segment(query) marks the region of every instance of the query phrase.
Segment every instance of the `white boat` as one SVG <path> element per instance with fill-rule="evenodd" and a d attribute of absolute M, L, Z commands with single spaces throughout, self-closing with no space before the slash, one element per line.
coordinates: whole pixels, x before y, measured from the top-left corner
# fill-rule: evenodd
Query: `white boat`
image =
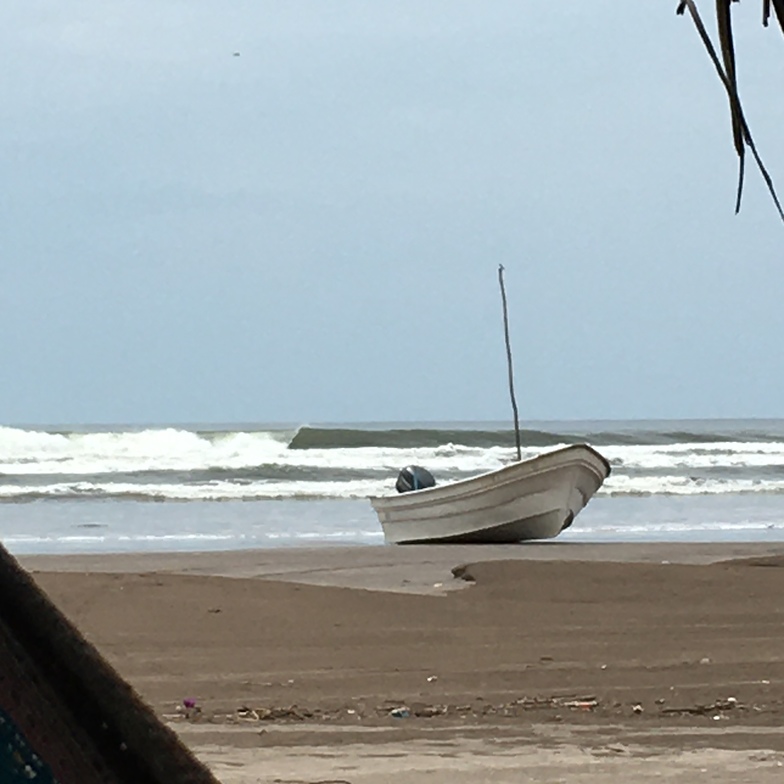
<path fill-rule="evenodd" d="M 471 478 L 444 485 L 393 495 L 369 498 L 378 516 L 387 542 L 399 544 L 445 542 L 480 543 L 511 543 L 527 540 L 553 538 L 570 526 L 575 516 L 582 510 L 610 473 L 610 465 L 604 457 L 587 444 L 566 447 Z"/>

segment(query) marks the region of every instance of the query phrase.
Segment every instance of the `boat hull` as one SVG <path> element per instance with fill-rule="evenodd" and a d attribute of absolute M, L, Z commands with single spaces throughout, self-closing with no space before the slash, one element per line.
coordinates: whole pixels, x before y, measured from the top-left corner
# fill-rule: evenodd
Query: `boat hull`
<path fill-rule="evenodd" d="M 387 542 L 400 544 L 429 542 L 506 543 L 553 538 L 566 528 L 599 488 L 611 471 L 608 461 L 590 446 L 580 444 L 553 451 L 473 478 L 446 485 L 392 496 L 374 497 L 369 499 L 378 516 Z"/>

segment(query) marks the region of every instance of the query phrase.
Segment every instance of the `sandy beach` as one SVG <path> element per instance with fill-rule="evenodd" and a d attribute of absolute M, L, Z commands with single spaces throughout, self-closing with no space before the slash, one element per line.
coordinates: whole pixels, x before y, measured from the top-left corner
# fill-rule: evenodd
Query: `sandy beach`
<path fill-rule="evenodd" d="M 516 547 L 347 547 L 210 553 L 27 557 L 19 559 L 63 611 L 223 782 L 464 782 L 655 780 L 782 781 L 784 772 L 784 544 L 690 545 L 593 545 L 551 543 Z M 183 700 L 195 700 L 196 708 L 184 709 Z"/>

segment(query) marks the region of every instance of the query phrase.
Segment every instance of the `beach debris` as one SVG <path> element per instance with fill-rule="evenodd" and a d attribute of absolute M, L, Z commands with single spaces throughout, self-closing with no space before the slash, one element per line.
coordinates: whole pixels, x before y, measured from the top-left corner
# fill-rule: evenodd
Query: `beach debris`
<path fill-rule="evenodd" d="M 705 657 L 701 658 L 699 663 L 703 665 L 706 665 L 711 663 L 711 659 L 708 657 Z"/>
<path fill-rule="evenodd" d="M 275 778 L 272 784 L 351 784 L 351 782 L 345 779 L 323 779 L 315 780 L 307 779 L 309 780 L 301 779 L 287 779 Z"/>
<path fill-rule="evenodd" d="M 599 701 L 594 695 L 570 695 L 568 696 L 555 696 L 547 698 L 537 697 L 522 697 L 498 708 L 490 706 L 490 712 L 501 712 L 507 715 L 515 715 L 514 711 L 508 709 L 520 706 L 524 710 L 529 710 L 553 708 L 567 708 L 571 710 L 593 710 L 599 706 Z"/>
<path fill-rule="evenodd" d="M 287 707 L 263 708 L 255 710 L 259 719 L 264 721 L 277 720 L 288 720 L 303 721 L 315 716 L 314 712 L 305 709 L 301 709 L 295 705 Z"/>
<path fill-rule="evenodd" d="M 438 676 L 434 675 L 432 675 L 427 677 L 427 682 L 431 683 L 436 681 L 438 680 Z"/>
<path fill-rule="evenodd" d="M 185 698 L 180 706 L 177 707 L 177 714 L 181 715 L 188 720 L 194 720 L 200 718 L 202 711 L 200 706 L 198 706 L 196 700 L 193 698 Z"/>
<path fill-rule="evenodd" d="M 244 704 L 229 713 L 202 712 L 195 699 L 189 698 L 180 704 L 173 715 L 166 715 L 167 720 L 257 725 L 273 722 L 349 722 L 355 725 L 359 722 L 381 720 L 388 718 L 429 720 L 441 717 L 448 720 L 465 720 L 484 717 L 489 718 L 521 719 L 532 711 L 544 713 L 540 721 L 565 721 L 567 711 L 575 717 L 596 712 L 619 715 L 631 713 L 638 716 L 646 712 L 642 702 L 614 701 L 602 702 L 596 695 L 573 693 L 548 696 L 521 696 L 507 701 L 495 702 L 478 696 L 466 703 L 432 703 L 421 701 L 403 703 L 400 699 L 390 699 L 373 706 L 364 696 L 328 706 L 305 708 L 295 704 L 280 706 L 269 705 L 262 707 Z M 656 699 L 649 709 L 654 716 L 703 716 L 711 721 L 726 720 L 769 711 L 771 706 L 744 705 L 733 695 L 705 704 L 665 707 L 665 699 Z"/>
<path fill-rule="evenodd" d="M 413 708 L 412 712 L 415 717 L 424 718 L 430 718 L 441 715 L 445 715 L 447 712 L 447 706 L 433 705 L 421 705 Z"/>
<path fill-rule="evenodd" d="M 741 705 L 735 697 L 729 697 L 723 700 L 718 700 L 709 705 L 699 705 L 678 707 L 662 708 L 660 712 L 664 715 L 681 715 L 685 714 L 694 715 L 704 715 L 713 714 L 714 720 L 724 712 L 734 710 L 745 710 L 745 707 Z"/>
<path fill-rule="evenodd" d="M 306 779 L 287 779 L 275 778 L 272 784 L 351 784 L 351 782 L 345 779 L 322 779 L 316 780 Z"/>
<path fill-rule="evenodd" d="M 468 582 L 474 582 L 477 580 L 470 571 L 470 564 L 462 564 L 452 568 L 451 572 L 454 578 L 461 579 Z"/>
<path fill-rule="evenodd" d="M 599 705 L 598 700 L 591 698 L 592 699 L 574 700 L 566 701 L 562 703 L 563 707 L 574 709 L 587 710 L 593 710 Z"/>

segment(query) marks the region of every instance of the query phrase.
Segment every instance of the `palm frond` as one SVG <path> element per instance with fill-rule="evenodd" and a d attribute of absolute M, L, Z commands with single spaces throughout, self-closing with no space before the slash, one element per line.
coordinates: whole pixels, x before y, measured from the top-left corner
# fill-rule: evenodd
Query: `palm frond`
<path fill-rule="evenodd" d="M 740 210 L 745 172 L 745 147 L 749 148 L 764 180 L 781 219 L 784 221 L 784 210 L 779 200 L 771 177 L 763 163 L 754 142 L 742 109 L 737 84 L 737 76 L 730 4 L 739 0 L 716 0 L 716 12 L 719 41 L 722 57 L 721 61 L 693 0 L 680 0 L 676 9 L 676 14 L 681 15 L 688 10 L 703 43 L 725 89 L 729 100 L 734 144 L 739 161 L 738 183 L 735 209 L 736 215 Z M 770 4 L 772 4 L 784 32 L 784 0 L 763 0 L 763 24 L 767 25 L 770 14 Z"/>
<path fill-rule="evenodd" d="M 739 170 L 735 212 L 739 212 L 741 203 L 745 168 L 745 150 L 742 127 L 741 111 L 739 102 L 730 4 L 734 0 L 716 0 L 716 6 L 717 24 L 724 69 L 730 87 L 729 98 L 734 145 L 739 159 Z"/>
<path fill-rule="evenodd" d="M 784 33 L 784 0 L 772 0 L 772 1 L 776 16 L 783 33 Z M 769 22 L 770 12 L 771 0 L 764 0 L 763 5 L 763 25 L 767 27 Z"/>

